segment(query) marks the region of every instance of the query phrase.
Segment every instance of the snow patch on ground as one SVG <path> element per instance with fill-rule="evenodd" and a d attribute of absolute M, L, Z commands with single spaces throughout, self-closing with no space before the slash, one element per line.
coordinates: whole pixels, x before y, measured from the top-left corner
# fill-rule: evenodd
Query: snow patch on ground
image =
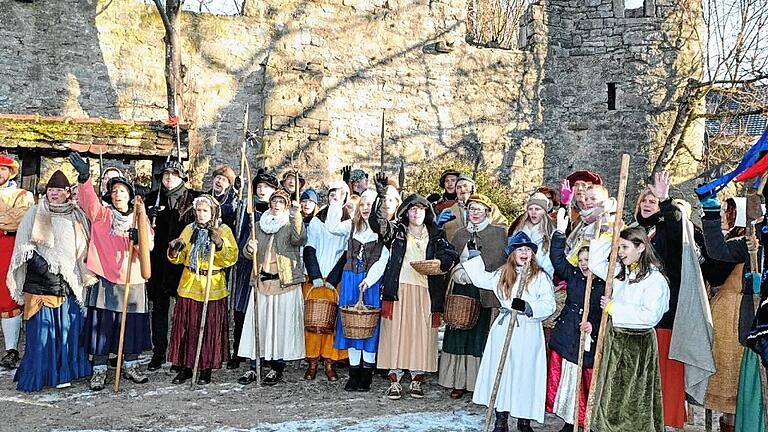
<path fill-rule="evenodd" d="M 424 412 L 372 417 L 367 419 L 347 418 L 314 419 L 276 423 L 265 423 L 253 428 L 246 429 L 238 428 L 220 428 L 217 432 L 324 432 L 328 431 L 347 432 L 382 431 L 400 430 L 412 432 L 453 431 L 476 431 L 481 429 L 483 420 L 480 415 L 459 411 L 454 413 L 440 412 Z"/>

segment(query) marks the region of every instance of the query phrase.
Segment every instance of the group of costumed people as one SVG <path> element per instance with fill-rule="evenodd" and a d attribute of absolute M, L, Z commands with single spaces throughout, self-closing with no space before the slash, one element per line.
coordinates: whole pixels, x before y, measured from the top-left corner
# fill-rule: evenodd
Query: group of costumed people
<path fill-rule="evenodd" d="M 17 389 L 24 391 L 69 387 L 72 381 L 89 376 L 94 392 L 106 387 L 109 363 L 122 345 L 122 376 L 138 384 L 149 380 L 139 364 L 139 354 L 152 350 L 146 370 L 157 371 L 170 361 L 175 385 L 189 381 L 198 368 L 197 385 L 210 384 L 213 369 L 248 367 L 237 382 L 246 385 L 256 382 L 263 367 L 262 385 L 280 384 L 287 362 L 305 360 L 304 379 L 313 381 L 321 368 L 329 381 L 338 381 L 337 364 L 348 364 L 347 391 L 369 392 L 375 372 L 380 369 L 388 380 L 387 399 L 424 398 L 426 377 L 434 374 L 453 400 L 469 394 L 476 405 L 495 405 L 495 432 L 509 431 L 510 417 L 515 418 L 517 431 L 533 431 L 532 422 L 543 423 L 547 412 L 562 418 L 565 432 L 584 426 L 588 394 L 595 380 L 591 428 L 596 431 L 665 431 L 665 427 L 684 428 L 689 402 L 721 412 L 720 431 L 757 431 L 763 427 L 759 373 L 761 354 L 744 347 L 754 316 L 750 258 L 760 243 L 744 233 L 747 224 L 744 199 L 728 199 L 724 209 L 714 195 L 702 196 L 702 226 L 692 224 L 689 204 L 669 197 L 670 177 L 660 173 L 640 192 L 631 222 L 616 220 L 617 204 L 598 173 L 586 170 L 573 172 L 555 189 L 541 186 L 528 197 L 521 215 L 511 222 L 487 196 L 476 192 L 474 179 L 453 169 L 443 172 L 438 182 L 444 191 L 427 196 L 403 193 L 383 172 L 371 178 L 363 170 L 344 167 L 342 178 L 327 185 L 326 200 L 296 171 L 287 171 L 280 180 L 261 168 L 251 181 L 253 213 L 247 213 L 241 180 L 228 165 L 213 170 L 208 194 L 189 189 L 183 165 L 168 160 L 157 175 L 159 187 L 145 196 L 146 206 L 136 205 L 134 184 L 117 168 L 105 169 L 96 190 L 88 160 L 73 152 L 68 158 L 78 175 L 75 185 L 60 170 L 51 174 L 39 199 L 17 185 L 18 161 L 0 155 L 0 311 L 5 347 L 0 366 L 16 370 Z M 305 327 L 304 302 L 321 299 L 337 303 L 340 309 L 362 304 L 381 313 L 367 337 L 350 337 L 339 317 L 329 332 Z M 441 347 L 438 342 L 447 301 L 453 294 L 473 299 L 480 305 L 470 326 L 446 325 Z M 614 224 L 620 224 L 616 272 L 608 274 Z M 151 276 L 144 277 L 141 247 L 150 249 Z M 599 334 L 603 339 L 600 370 L 593 370 Z M 438 271 L 424 272 L 412 263 L 433 261 Z M 20 358 L 18 344 L 22 322 L 25 330 L 25 348 Z M 510 326 L 515 326 L 506 354 L 502 353 Z M 608 327 L 600 328 L 602 314 L 608 314 Z M 605 295 L 606 280 L 612 283 L 611 297 Z M 140 224 L 151 227 L 140 239 Z M 501 368 L 497 394 L 492 394 Z"/>

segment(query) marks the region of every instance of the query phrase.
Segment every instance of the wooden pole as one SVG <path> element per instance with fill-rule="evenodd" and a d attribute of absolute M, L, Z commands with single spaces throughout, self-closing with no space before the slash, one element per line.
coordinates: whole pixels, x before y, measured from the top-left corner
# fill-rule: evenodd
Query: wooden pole
<path fill-rule="evenodd" d="M 511 340 L 515 327 L 517 327 L 517 318 L 518 312 L 515 310 L 510 310 L 508 319 L 510 319 L 505 338 L 504 344 L 501 353 L 500 361 L 497 370 L 486 414 L 484 431 L 491 430 L 492 421 L 495 410 L 495 405 L 504 368 L 506 363 Z M 514 298 L 520 298 L 528 281 L 529 271 L 529 264 L 527 261 L 518 277 L 521 280 Z"/>
<path fill-rule="evenodd" d="M 253 294 L 253 319 L 252 323 L 254 330 L 254 340 L 256 368 L 256 377 L 257 383 L 261 383 L 261 373 L 260 352 L 259 321 L 258 298 L 257 289 L 255 285 L 251 287 Z M 246 209 L 249 216 L 250 228 L 250 238 L 254 244 L 256 239 L 255 232 L 256 229 L 253 194 L 253 184 L 249 183 Z M 255 280 L 258 276 L 257 269 L 257 250 L 253 249 L 253 256 L 251 274 L 251 280 Z M 251 177 L 250 165 L 244 156 L 244 166 L 248 177 Z M 297 179 L 297 190 L 298 188 L 298 177 Z"/>
<path fill-rule="evenodd" d="M 125 336 L 125 332 L 127 317 L 127 307 L 129 298 L 130 286 L 130 277 L 132 270 L 133 253 L 135 244 L 130 239 L 127 253 L 128 257 L 126 277 L 126 281 L 124 287 L 123 303 L 122 307 L 117 359 L 117 367 L 115 377 L 114 391 L 119 392 L 121 374 L 122 372 L 123 355 Z M 136 208 L 134 208 L 134 217 L 133 228 L 137 229 Z M 134 207 L 138 206 L 134 203 Z"/>
<path fill-rule="evenodd" d="M 574 393 L 575 403 L 573 417 L 574 430 L 578 430 L 580 399 L 582 375 L 584 360 L 585 342 L 588 335 L 579 329 L 580 336 L 579 341 L 575 394 Z M 593 284 L 594 276 L 591 270 L 587 277 L 583 308 L 581 322 L 582 323 L 587 321 L 590 310 L 591 291 Z M 599 238 L 599 233 L 602 217 L 598 222 L 596 239 Z M 594 332 L 599 329 L 593 329 Z"/>
<path fill-rule="evenodd" d="M 207 319 L 207 312 L 212 281 L 214 257 L 215 256 L 216 248 L 212 241 L 209 240 L 210 253 L 209 255 L 206 280 L 204 301 L 203 306 L 196 350 L 195 360 L 192 379 L 190 384 L 190 388 L 194 388 L 197 379 L 199 368 L 199 364 L 203 342 L 204 335 Z M 216 223 L 214 221 L 214 229 L 218 228 Z"/>
<path fill-rule="evenodd" d="M 617 196 L 617 209 L 612 227 L 612 243 L 606 280 L 604 295 L 610 298 L 612 294 L 613 283 L 615 279 L 615 271 L 617 263 L 618 251 L 618 245 L 621 229 L 623 224 L 622 220 L 626 191 L 630 158 L 629 154 L 623 154 L 621 162 L 619 185 Z M 585 412 L 584 430 L 589 432 L 592 419 L 592 413 L 594 406 L 594 394 L 596 389 L 596 385 L 599 380 L 600 365 L 602 358 L 602 352 L 605 334 L 607 330 L 608 320 L 608 315 L 603 309 L 595 351 L 595 355 L 593 363 L 593 373 L 590 385 L 587 404 Z"/>

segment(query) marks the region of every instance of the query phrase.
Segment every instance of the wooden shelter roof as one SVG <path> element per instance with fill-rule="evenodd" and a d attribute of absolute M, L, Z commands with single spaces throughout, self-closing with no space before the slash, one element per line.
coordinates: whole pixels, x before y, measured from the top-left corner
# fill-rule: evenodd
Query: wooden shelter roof
<path fill-rule="evenodd" d="M 65 154 L 74 151 L 95 156 L 130 159 L 151 159 L 164 158 L 176 149 L 175 126 L 161 121 L 132 121 L 97 118 L 75 119 L 67 117 L 49 117 L 33 115 L 0 114 L 0 148 L 15 151 L 29 151 L 52 156 Z M 180 128 L 182 159 L 188 159 L 188 126 L 183 124 Z"/>

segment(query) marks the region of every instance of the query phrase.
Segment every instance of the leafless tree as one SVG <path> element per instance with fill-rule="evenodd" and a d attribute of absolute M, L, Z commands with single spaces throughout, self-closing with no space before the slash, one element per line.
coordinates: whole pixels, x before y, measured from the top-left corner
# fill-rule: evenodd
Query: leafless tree
<path fill-rule="evenodd" d="M 181 60 L 180 17 L 182 7 L 184 0 L 153 0 L 155 5 L 162 20 L 165 31 L 164 41 L 165 47 L 165 73 L 167 94 L 168 110 L 169 116 L 174 116 L 178 117 L 179 121 L 183 121 L 183 83 L 185 72 L 185 68 Z"/>
<path fill-rule="evenodd" d="M 705 165 L 710 166 L 733 160 L 748 142 L 745 118 L 768 113 L 768 99 L 765 85 L 768 80 L 768 12 L 768 3 L 764 0 L 703 0 L 704 34 L 700 35 L 702 40 L 703 79 L 690 79 L 679 98 L 676 117 L 653 168 L 652 172 L 662 171 L 672 159 L 685 149 L 684 139 L 686 130 L 698 119 L 718 119 L 719 130 L 710 130 L 709 147 L 704 155 Z M 708 103 L 705 112 L 697 112 L 696 107 L 701 105 L 704 100 Z"/>
<path fill-rule="evenodd" d="M 519 23 L 531 0 L 471 0 L 468 5 L 467 38 L 470 43 L 490 47 L 511 49 L 517 47 L 519 32 Z"/>

